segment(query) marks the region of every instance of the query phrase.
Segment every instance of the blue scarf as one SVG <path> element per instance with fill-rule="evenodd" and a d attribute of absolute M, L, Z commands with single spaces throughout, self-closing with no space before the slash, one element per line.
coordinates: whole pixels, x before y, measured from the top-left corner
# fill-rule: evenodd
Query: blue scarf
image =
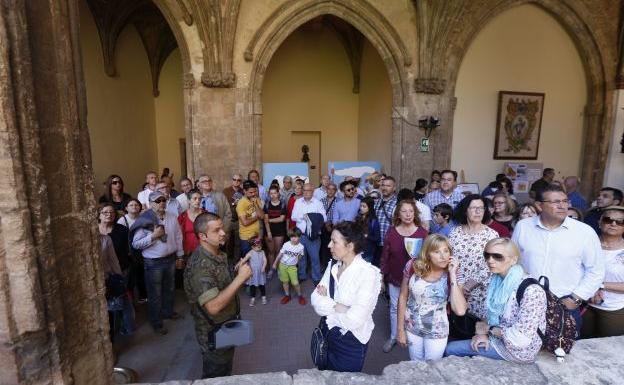
<path fill-rule="evenodd" d="M 494 274 L 491 279 L 488 289 L 487 296 L 488 325 L 493 326 L 498 326 L 500 323 L 500 318 L 503 314 L 507 303 L 512 293 L 517 290 L 524 277 L 524 271 L 522 267 L 516 264 L 510 268 L 505 278 L 498 274 Z"/>

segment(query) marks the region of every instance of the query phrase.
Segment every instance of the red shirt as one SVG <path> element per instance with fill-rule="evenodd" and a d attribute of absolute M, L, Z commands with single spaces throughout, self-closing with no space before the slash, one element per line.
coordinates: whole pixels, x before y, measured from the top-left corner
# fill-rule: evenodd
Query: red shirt
<path fill-rule="evenodd" d="M 287 207 L 287 212 L 286 219 L 290 221 L 289 224 L 288 230 L 293 230 L 296 226 L 296 222 L 292 221 L 291 217 L 294 206 L 296 200 L 302 196 L 297 197 L 294 195 L 289 198 L 289 199 Z"/>
<path fill-rule="evenodd" d="M 183 247 L 185 255 L 190 255 L 199 245 L 199 240 L 195 234 L 193 226 L 195 224 L 190 219 L 188 215 L 188 210 L 180 214 L 178 218 L 179 223 L 182 231 L 183 239 Z M 206 211 L 202 209 L 202 213 Z"/>
<path fill-rule="evenodd" d="M 511 233 L 507 227 L 499 222 L 495 221 L 497 220 L 492 220 L 492 222 L 487 226 L 494 230 L 499 234 L 499 237 L 506 238 L 511 238 Z"/>
<path fill-rule="evenodd" d="M 411 258 L 407 252 L 404 242 L 404 236 L 400 235 L 393 226 L 388 231 L 384 240 L 382 252 L 380 260 L 380 268 L 386 282 L 396 286 L 401 286 L 403 278 L 403 271 L 406 264 Z M 427 238 L 428 232 L 419 226 L 416 231 L 406 238 Z"/>

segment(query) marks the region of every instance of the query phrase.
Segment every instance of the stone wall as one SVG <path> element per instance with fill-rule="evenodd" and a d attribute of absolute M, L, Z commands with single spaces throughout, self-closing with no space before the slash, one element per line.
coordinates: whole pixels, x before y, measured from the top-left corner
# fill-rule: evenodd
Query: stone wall
<path fill-rule="evenodd" d="M 404 362 L 387 366 L 380 376 L 362 374 L 342 373 L 312 369 L 301 369 L 293 377 L 284 372 L 233 376 L 213 379 L 190 381 L 170 381 L 160 385 L 344 385 L 348 384 L 369 385 L 423 384 L 458 385 L 496 385 L 503 384 L 526 385 L 545 385 L 549 384 L 566 385 L 594 384 L 598 385 L 611 384 L 621 384 L 624 373 L 624 369 L 621 364 L 621 358 L 624 353 L 624 337 L 611 337 L 607 338 L 578 341 L 565 363 L 558 363 L 552 354 L 542 352 L 534 364 L 522 365 L 480 357 L 472 358 L 449 357 L 435 362 Z"/>

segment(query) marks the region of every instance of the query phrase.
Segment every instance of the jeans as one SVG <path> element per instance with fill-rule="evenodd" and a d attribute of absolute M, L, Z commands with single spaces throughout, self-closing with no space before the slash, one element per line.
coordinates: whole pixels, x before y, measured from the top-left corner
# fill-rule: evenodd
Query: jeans
<path fill-rule="evenodd" d="M 120 329 L 121 334 L 126 335 L 130 335 L 134 333 L 136 329 L 135 320 L 135 312 L 131 297 L 126 293 L 123 299 L 123 304 L 122 317 L 123 321 L 121 331 Z M 123 272 L 126 284 L 126 287 L 128 287 L 128 281 L 131 275 L 132 270 L 129 268 Z"/>
<path fill-rule="evenodd" d="M 145 277 L 148 297 L 148 316 L 150 324 L 155 329 L 160 329 L 163 325 L 163 318 L 169 318 L 173 315 L 174 295 L 175 263 L 175 256 L 161 257 L 163 258 L 152 259 L 144 258 Z"/>
<path fill-rule="evenodd" d="M 390 303 L 390 328 L 391 332 L 390 339 L 396 340 L 397 328 L 397 312 L 398 300 L 400 292 L 400 287 L 396 286 L 392 284 L 388 284 L 388 291 Z"/>
<path fill-rule="evenodd" d="M 320 258 L 319 254 L 320 250 L 320 238 L 316 238 L 315 240 L 311 240 L 305 235 L 301 235 L 301 242 L 305 249 L 305 256 L 300 259 L 298 269 L 298 276 L 300 281 L 307 279 L 307 271 L 306 273 L 307 264 L 306 257 L 309 257 L 311 265 L 311 270 L 312 280 L 317 282 L 321 280 L 320 263 Z"/>
<path fill-rule="evenodd" d="M 323 331 L 327 338 L 328 345 L 327 356 L 327 365 L 326 370 L 330 370 L 342 372 L 360 372 L 363 367 L 367 350 L 367 344 L 362 344 L 350 331 L 343 335 L 339 327 L 335 327 L 328 331 L 326 324 Z"/>
<path fill-rule="evenodd" d="M 468 356 L 481 356 L 497 360 L 505 360 L 496 351 L 494 347 L 490 343 L 488 351 L 481 347 L 479 347 L 479 351 L 477 352 L 474 351 L 471 346 L 471 340 L 462 340 L 460 341 L 453 341 L 448 344 L 445 352 L 445 356 L 461 356 L 459 357 Z"/>
<path fill-rule="evenodd" d="M 426 338 L 418 336 L 406 331 L 406 337 L 407 337 L 410 360 L 415 361 L 437 360 L 443 357 L 447 343 L 447 338 Z"/>

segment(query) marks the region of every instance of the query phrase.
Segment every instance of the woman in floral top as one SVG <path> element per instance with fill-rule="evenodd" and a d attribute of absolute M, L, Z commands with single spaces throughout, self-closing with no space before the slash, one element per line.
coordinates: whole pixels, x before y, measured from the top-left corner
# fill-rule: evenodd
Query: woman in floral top
<path fill-rule="evenodd" d="M 538 285 L 534 284 L 528 285 L 519 304 L 516 297 L 517 289 L 526 277 L 524 270 L 518 263 L 520 253 L 516 245 L 510 240 L 506 238 L 496 238 L 487 243 L 483 256 L 492 274 L 492 278 L 487 291 L 487 313 L 483 321 L 477 322 L 476 333 L 471 340 L 455 341 L 448 344 L 445 355 L 466 356 L 482 355 L 490 358 L 520 363 L 533 363 L 542 345 L 537 329 L 544 331 L 546 326 L 546 311 L 547 303 L 545 291 Z"/>
<path fill-rule="evenodd" d="M 459 262 L 458 277 L 458 284 L 462 289 L 468 302 L 468 313 L 479 318 L 484 318 L 486 311 L 485 301 L 486 292 L 490 277 L 490 273 L 486 263 L 483 259 L 483 253 L 486 243 L 490 240 L 498 237 L 497 233 L 486 225 L 490 219 L 490 214 L 482 197 L 476 194 L 472 194 L 463 199 L 456 208 L 455 220 L 458 225 L 450 234 L 449 239 L 453 254 Z"/>
<path fill-rule="evenodd" d="M 446 307 L 450 292 L 451 305 L 455 312 L 464 314 L 467 306 L 462 293 L 456 284 L 457 262 L 453 259 L 448 241 L 443 235 L 433 234 L 427 237 L 421 250 L 419 257 L 412 259 L 406 264 L 398 303 L 397 342 L 404 347 L 409 346 L 410 360 L 434 360 L 442 357 L 447 343 L 449 329 L 449 325 Z"/>

